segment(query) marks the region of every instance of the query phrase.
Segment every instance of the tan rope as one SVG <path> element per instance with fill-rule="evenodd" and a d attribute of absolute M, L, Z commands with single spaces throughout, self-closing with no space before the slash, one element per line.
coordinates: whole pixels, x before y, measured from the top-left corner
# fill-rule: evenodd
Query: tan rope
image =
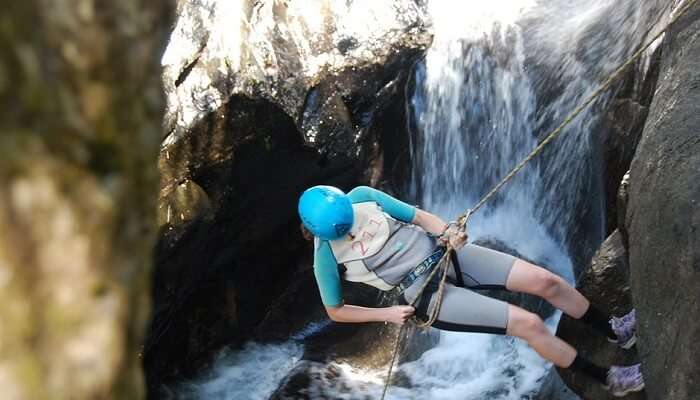
<path fill-rule="evenodd" d="M 540 153 L 546 145 L 551 142 L 562 133 L 565 127 L 569 124 L 599 96 L 611 87 L 613 82 L 620 77 L 625 70 L 634 62 L 677 21 L 690 10 L 690 8 L 699 0 L 690 0 L 660 31 L 611 74 L 596 91 L 592 94 L 577 108 L 534 149 L 519 163 L 490 191 L 475 205 L 457 218 L 458 224 L 463 231 L 465 231 L 469 217 L 478 210 L 509 181 L 530 161 Z M 432 325 L 438 316 L 444 291 L 444 286 L 448 269 L 448 261 L 453 248 L 449 246 L 437 265 L 420 287 L 417 295 L 410 304 L 412 306 L 417 301 L 436 272 L 441 270 L 442 274 L 435 304 L 431 311 L 428 321 L 415 323 L 418 327 L 426 328 Z M 405 325 L 403 325 L 398 333 L 381 398 L 383 400 L 387 392 L 393 368 L 402 339 L 402 334 L 405 334 Z"/>
<path fill-rule="evenodd" d="M 427 328 L 431 326 L 439 314 L 439 310 L 441 305 L 444 291 L 444 283 L 446 279 L 449 264 L 447 261 L 453 249 L 448 244 L 448 247 L 436 266 L 428 275 L 417 292 L 417 296 L 408 304 L 413 307 L 417 301 L 421 296 L 427 286 L 438 271 L 442 271 L 442 274 L 435 304 L 428 320 L 424 322 L 420 322 L 415 319 L 417 328 Z M 405 335 L 406 324 L 403 324 L 400 329 L 396 339 L 388 371 L 386 380 L 381 397 L 382 400 L 385 398 L 393 368 L 402 341 Z"/>

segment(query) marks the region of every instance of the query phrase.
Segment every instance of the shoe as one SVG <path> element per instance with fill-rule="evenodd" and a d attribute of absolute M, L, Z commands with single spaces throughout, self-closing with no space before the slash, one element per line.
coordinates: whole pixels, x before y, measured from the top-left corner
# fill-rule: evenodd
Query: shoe
<path fill-rule="evenodd" d="M 635 364 L 635 365 L 623 367 L 621 366 L 613 366 L 608 370 L 607 383 L 604 388 L 610 391 L 614 397 L 621 397 L 631 392 L 636 392 L 644 389 L 644 383 L 641 371 L 641 364 Z"/>
<path fill-rule="evenodd" d="M 630 349 L 636 342 L 636 311 L 635 309 L 620 318 L 614 317 L 610 320 L 610 324 L 618 339 L 607 339 L 611 342 L 616 344 L 624 349 Z"/>

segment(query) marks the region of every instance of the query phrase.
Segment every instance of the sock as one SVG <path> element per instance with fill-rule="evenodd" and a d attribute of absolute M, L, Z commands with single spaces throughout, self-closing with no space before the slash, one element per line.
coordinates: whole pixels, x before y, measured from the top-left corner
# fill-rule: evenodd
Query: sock
<path fill-rule="evenodd" d="M 573 362 L 568 368 L 569 369 L 582 372 L 595 379 L 604 385 L 608 384 L 607 383 L 607 379 L 608 369 L 600 367 L 587 360 L 579 355 L 577 355 Z"/>
<path fill-rule="evenodd" d="M 613 330 L 609 322 L 610 318 L 598 309 L 591 304 L 585 314 L 579 320 L 589 325 L 595 329 L 595 330 L 613 340 L 617 340 L 617 336 Z"/>

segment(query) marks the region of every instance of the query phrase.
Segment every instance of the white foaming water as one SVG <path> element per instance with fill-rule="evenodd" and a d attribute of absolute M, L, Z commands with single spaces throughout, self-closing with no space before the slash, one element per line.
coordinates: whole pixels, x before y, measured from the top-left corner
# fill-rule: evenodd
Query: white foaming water
<path fill-rule="evenodd" d="M 386 398 L 397 400 L 430 399 L 460 400 L 467 399 L 485 399 L 522 400 L 536 394 L 540 386 L 542 377 L 551 367 L 520 339 L 482 334 L 454 333 L 442 332 L 439 346 L 425 352 L 418 360 L 400 365 L 393 376 L 404 375 L 410 382 L 410 387 L 391 386 Z M 346 364 L 334 364 L 340 372 L 335 384 L 325 386 L 322 390 L 314 391 L 324 398 L 341 399 L 377 399 L 381 394 L 387 370 L 375 370 L 359 368 Z M 553 331 L 559 318 L 558 312 L 546 321 L 547 328 Z M 491 357 L 483 357 L 486 353 Z"/>
<path fill-rule="evenodd" d="M 170 397 L 179 399 L 206 399 L 217 400 L 240 399 L 263 399 L 268 397 L 277 387 L 279 383 L 292 369 L 300 359 L 303 353 L 303 347 L 299 342 L 290 341 L 280 345 L 248 343 L 242 350 L 234 353 L 224 352 L 215 363 L 214 367 L 204 376 L 195 382 L 180 385 Z"/>
<path fill-rule="evenodd" d="M 536 86 L 547 94 L 546 104 L 539 104 L 533 131 L 541 137 L 555 127 L 598 88 L 604 79 L 664 24 L 672 2 L 654 0 L 640 1 L 624 0 L 576 0 L 572 1 L 544 1 L 527 14 L 523 28 L 529 64 L 539 65 L 547 71 L 544 81 L 541 75 L 528 74 L 539 79 Z M 597 211 L 588 214 L 598 218 L 597 224 L 602 228 L 604 219 L 602 189 L 591 179 L 601 175 L 597 169 L 600 164 L 600 120 L 614 93 L 609 91 L 601 96 L 585 111 L 568 125 L 547 156 L 541 157 L 536 164 L 543 177 L 543 186 L 531 191 L 535 203 L 546 205 L 536 210 L 539 219 L 559 241 L 571 240 L 571 231 L 581 222 L 576 215 L 576 207 L 586 206 Z M 579 203 L 582 191 L 591 197 L 586 204 Z M 555 205 L 555 213 L 550 205 Z"/>
<path fill-rule="evenodd" d="M 260 344 L 252 342 L 247 343 L 242 350 L 234 352 L 227 350 L 222 351 L 211 370 L 195 381 L 183 384 L 171 391 L 169 396 L 179 399 L 206 399 L 217 400 L 240 399 L 263 399 L 269 397 L 278 386 L 280 381 L 287 375 L 300 360 L 303 353 L 303 340 L 327 327 L 331 323 L 328 319 L 323 321 L 311 323 L 295 334 L 291 336 L 289 341 L 281 344 Z"/>

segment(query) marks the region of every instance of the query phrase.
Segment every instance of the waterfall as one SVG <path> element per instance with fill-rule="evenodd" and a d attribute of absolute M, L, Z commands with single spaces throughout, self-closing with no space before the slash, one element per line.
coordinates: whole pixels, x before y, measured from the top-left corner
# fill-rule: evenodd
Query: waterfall
<path fill-rule="evenodd" d="M 606 0 L 569 2 L 553 1 L 510 0 L 471 4 L 463 10 L 455 10 L 453 2 L 433 1 L 429 3 L 436 36 L 424 63 L 416 68 L 417 89 L 412 102 L 417 128 L 413 138 L 412 154 L 414 163 L 411 194 L 424 208 L 437 211 L 447 218 L 453 217 L 475 203 L 590 94 L 643 40 L 668 9 L 668 4 L 653 1 L 643 2 Z M 474 216 L 471 228 L 472 236 L 495 236 L 512 244 L 554 240 L 570 258 L 573 242 L 587 241 L 596 246 L 602 239 L 604 218 L 598 145 L 601 115 L 614 92 L 607 92 L 568 126 L 560 137 L 518 174 L 485 209 Z M 571 273 L 559 269 L 564 276 Z"/>
<path fill-rule="evenodd" d="M 435 39 L 424 63 L 416 68 L 417 91 L 411 100 L 417 127 L 412 152 L 414 161 L 411 191 L 423 208 L 436 212 L 449 219 L 475 203 L 537 145 L 537 98 L 535 88 L 527 72 L 522 33 L 514 20 L 518 13 L 508 15 L 512 20 L 507 22 L 498 12 L 503 5 L 479 5 L 480 9 L 469 14 L 475 22 L 464 21 L 464 13 L 455 13 L 446 2 L 431 2 L 431 11 L 435 27 Z M 524 255 L 559 267 L 557 272 L 572 279 L 565 251 L 542 223 L 540 216 L 542 205 L 535 200 L 545 189 L 539 160 L 534 160 L 499 195 L 497 199 L 472 218 L 469 231 L 473 238 L 493 237 L 507 243 Z M 524 13 L 533 4 L 511 4 L 506 8 Z M 576 150 L 585 157 L 587 143 L 580 141 Z M 558 214 L 558 219 L 567 212 L 565 207 L 546 210 Z"/>
<path fill-rule="evenodd" d="M 477 201 L 599 85 L 603 79 L 664 22 L 670 5 L 664 1 L 608 0 L 494 0 L 490 2 L 462 2 L 431 0 L 428 5 L 436 35 L 424 61 L 415 67 L 415 89 L 409 103 L 414 130 L 411 134 L 412 177 L 408 194 L 423 207 L 450 220 Z M 575 261 L 603 240 L 605 220 L 597 133 L 603 112 L 614 94 L 609 91 L 577 118 L 547 150 L 530 164 L 469 222 L 470 240 L 497 240 L 573 282 Z M 390 387 L 389 399 L 534 399 L 551 366 L 519 339 L 492 335 L 441 332 L 440 343 L 416 360 L 399 365 L 397 373 L 407 378 L 408 384 Z M 301 355 L 302 336 L 280 345 L 250 346 L 236 354 L 223 357 L 209 374 L 187 387 L 185 398 L 232 398 L 253 393 L 263 399 L 275 384 L 265 377 L 264 364 L 272 364 L 290 372 Z M 375 370 L 334 362 L 335 385 L 319 382 L 315 389 L 327 398 L 376 398 L 381 392 L 385 370 Z M 560 315 L 555 313 L 545 322 L 553 330 Z"/>

